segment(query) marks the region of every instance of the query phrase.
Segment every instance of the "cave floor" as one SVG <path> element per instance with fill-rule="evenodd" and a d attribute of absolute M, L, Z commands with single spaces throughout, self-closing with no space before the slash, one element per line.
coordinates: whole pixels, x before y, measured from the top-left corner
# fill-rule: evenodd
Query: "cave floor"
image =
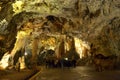
<path fill-rule="evenodd" d="M 35 71 L 27 69 L 23 69 L 25 70 L 22 70 L 19 72 L 15 70 L 0 70 L 0 80 L 26 80 L 30 77 L 35 74 Z"/>
<path fill-rule="evenodd" d="M 35 77 L 36 78 L 30 79 L 31 80 L 120 80 L 120 70 L 113 70 L 109 71 L 97 72 L 92 68 L 94 67 L 82 66 L 78 66 L 75 68 L 68 68 L 66 67 L 62 69 L 58 68 L 48 68 L 46 69 L 43 65 L 40 70 Z M 0 80 L 29 80 L 30 77 L 33 75 L 34 71 L 26 69 L 25 70 L 21 70 L 20 72 L 14 70 L 10 70 L 0 71 Z"/>
<path fill-rule="evenodd" d="M 80 67 L 72 68 L 65 68 L 61 69 L 55 68 L 56 69 L 50 68 L 49 69 L 43 68 L 37 76 L 35 80 L 120 80 L 120 70 L 113 70 L 109 71 L 97 72 L 92 68 L 87 66 L 78 66 Z"/>

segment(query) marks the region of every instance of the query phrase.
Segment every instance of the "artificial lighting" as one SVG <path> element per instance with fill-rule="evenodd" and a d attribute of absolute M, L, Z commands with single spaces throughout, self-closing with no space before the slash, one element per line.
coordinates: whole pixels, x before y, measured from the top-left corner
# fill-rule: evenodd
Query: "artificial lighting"
<path fill-rule="evenodd" d="M 68 60 L 68 58 L 63 58 L 66 60 Z"/>
<path fill-rule="evenodd" d="M 29 53 L 25 52 L 25 56 L 29 55 L 27 54 Z"/>

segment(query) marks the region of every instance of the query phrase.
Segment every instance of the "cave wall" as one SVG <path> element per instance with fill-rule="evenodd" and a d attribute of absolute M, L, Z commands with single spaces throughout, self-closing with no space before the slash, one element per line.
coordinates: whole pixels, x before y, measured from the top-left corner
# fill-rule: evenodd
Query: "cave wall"
<path fill-rule="evenodd" d="M 20 4 L 21 3 L 19 6 L 15 5 L 14 4 L 18 1 L 10 0 L 11 1 L 5 0 L 1 0 L 3 1 L 0 1 L 0 38 L 1 36 L 0 43 L 0 59 L 4 53 L 14 47 L 14 44 L 16 40 L 17 31 L 19 31 L 22 24 L 30 19 L 30 18 L 39 17 L 45 18 L 47 16 L 52 15 L 56 17 L 53 21 L 52 24 L 54 24 L 56 26 L 53 22 L 57 20 L 56 19 L 57 17 L 58 23 L 61 23 L 64 28 L 62 33 L 67 34 L 69 34 L 76 37 L 88 42 L 91 44 L 92 42 L 97 48 L 97 53 L 100 53 L 108 55 L 111 54 L 115 54 L 119 55 L 120 51 L 120 47 L 119 44 L 120 44 L 119 40 L 120 40 L 119 36 L 120 32 L 119 33 L 120 21 L 120 1 L 118 0 L 38 0 L 29 1 L 31 0 L 20 0 Z M 3 20 L 6 20 L 6 26 L 4 26 L 3 25 Z M 66 19 L 65 22 L 61 22 L 64 20 L 60 17 Z M 3 26 L 4 27 L 4 31 L 3 28 Z M 59 28 L 58 31 L 59 33 Z"/>

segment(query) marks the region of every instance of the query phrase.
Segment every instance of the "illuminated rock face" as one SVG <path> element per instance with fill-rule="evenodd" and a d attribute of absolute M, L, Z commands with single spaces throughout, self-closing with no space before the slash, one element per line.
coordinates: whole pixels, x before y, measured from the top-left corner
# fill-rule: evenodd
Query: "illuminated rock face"
<path fill-rule="evenodd" d="M 9 50 L 12 50 L 16 41 L 17 32 L 23 29 L 23 24 L 27 22 L 29 22 L 30 19 L 39 17 L 38 23 L 40 23 L 42 27 L 42 30 L 39 26 L 33 29 L 33 26 L 29 27 L 31 31 L 28 32 L 31 32 L 40 33 L 44 28 L 47 34 L 50 30 L 51 35 L 55 34 L 59 35 L 60 34 L 71 35 L 89 43 L 89 45 L 92 44 L 97 48 L 97 53 L 101 53 L 107 55 L 115 54 L 119 55 L 120 51 L 120 45 L 119 47 L 120 41 L 120 37 L 119 39 L 120 33 L 120 9 L 120 1 L 118 0 L 36 0 L 32 1 L 28 0 L 19 0 L 22 2 L 18 2 L 13 0 L 7 1 L 9 0 L 4 0 L 0 1 L 0 59 L 3 55 L 3 54 Z M 37 20 L 36 19 L 33 23 L 37 25 Z M 21 5 L 17 6 L 16 7 L 15 3 Z M 54 15 L 51 18 L 50 15 Z M 47 19 L 47 21 L 44 20 Z M 27 32 L 26 29 L 25 32 Z"/>

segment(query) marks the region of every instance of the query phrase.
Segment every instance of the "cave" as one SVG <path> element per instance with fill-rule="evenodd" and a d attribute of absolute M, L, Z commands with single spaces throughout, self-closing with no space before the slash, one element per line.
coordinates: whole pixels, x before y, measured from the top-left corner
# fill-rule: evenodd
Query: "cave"
<path fill-rule="evenodd" d="M 120 10 L 120 0 L 0 0 L 0 79 L 2 80 L 6 79 L 15 80 L 50 80 L 50 79 L 54 80 L 79 80 L 77 79 L 86 80 L 119 80 L 120 68 Z M 111 78 L 105 77 L 99 77 L 100 73 L 103 75 L 112 76 Z M 77 74 L 73 77 L 69 78 L 68 76 L 72 75 Z M 78 72 L 82 72 L 80 77 L 78 76 Z M 14 79 L 15 75 L 19 77 L 19 79 Z M 52 76 L 44 76 L 45 73 Z M 72 73 L 71 70 L 76 71 L 76 73 Z M 64 76 L 63 73 L 67 73 Z M 57 78 L 55 79 L 55 75 Z M 95 74 L 97 75 L 90 75 Z"/>

